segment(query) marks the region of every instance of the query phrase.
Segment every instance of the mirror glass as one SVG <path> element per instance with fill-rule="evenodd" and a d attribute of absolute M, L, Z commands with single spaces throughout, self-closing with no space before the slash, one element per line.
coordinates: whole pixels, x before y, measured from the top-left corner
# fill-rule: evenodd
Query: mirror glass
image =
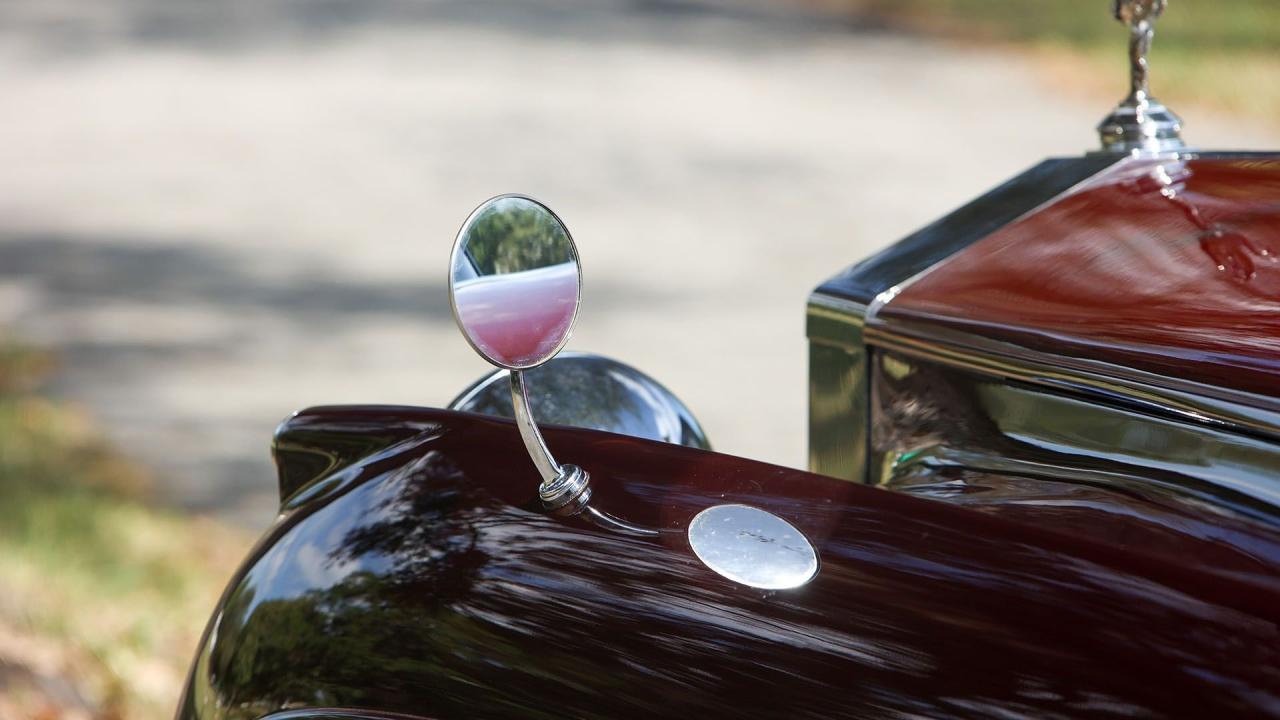
<path fill-rule="evenodd" d="M 455 318 L 470 344 L 491 363 L 507 369 L 526 369 L 542 364 L 555 355 L 568 340 L 580 299 L 581 275 L 576 249 L 566 227 L 550 209 L 529 197 L 508 195 L 487 200 L 468 217 L 456 239 L 451 260 L 450 295 Z"/>

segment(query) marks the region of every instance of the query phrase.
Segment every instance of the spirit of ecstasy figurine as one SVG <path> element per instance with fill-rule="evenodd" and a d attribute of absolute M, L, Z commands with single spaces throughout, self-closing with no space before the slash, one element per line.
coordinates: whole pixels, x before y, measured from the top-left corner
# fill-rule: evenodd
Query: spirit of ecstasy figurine
<path fill-rule="evenodd" d="M 1167 0 L 1113 0 L 1113 13 L 1116 19 L 1126 24 L 1130 31 L 1130 93 L 1098 127 L 1104 151 L 1125 152 L 1175 152 L 1184 147 L 1180 137 L 1181 119 L 1150 95 L 1148 57 L 1153 39 L 1155 23 L 1167 6 Z"/>
<path fill-rule="evenodd" d="M 1167 4 L 1167 0 L 1114 0 L 1113 11 L 1115 18 L 1129 26 L 1130 34 L 1131 91 L 1128 100 L 1145 100 L 1149 94 L 1148 67 L 1148 56 L 1154 34 L 1154 24 L 1163 12 Z"/>

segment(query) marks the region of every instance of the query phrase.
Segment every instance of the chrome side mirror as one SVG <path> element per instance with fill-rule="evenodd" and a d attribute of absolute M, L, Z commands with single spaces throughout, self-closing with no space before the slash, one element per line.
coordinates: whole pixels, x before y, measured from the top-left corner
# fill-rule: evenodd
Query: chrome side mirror
<path fill-rule="evenodd" d="M 581 270 L 576 248 L 564 223 L 547 206 L 522 195 L 502 195 L 484 202 L 466 219 L 455 241 L 450 262 L 449 293 L 455 319 L 471 346 L 490 363 L 508 371 L 514 417 L 525 446 L 542 478 L 538 492 L 547 510 L 568 515 L 578 514 L 604 528 L 625 533 L 650 536 L 679 531 L 637 526 L 591 506 L 589 474 L 577 466 L 557 463 L 550 453 L 532 415 L 524 373 L 551 360 L 567 344 L 580 302 Z M 798 587 L 810 581 L 818 571 L 817 552 L 799 530 L 774 514 L 738 503 L 710 507 L 697 514 L 685 532 L 694 554 L 710 569 L 735 582 L 752 587 L 773 590 Z"/>
<path fill-rule="evenodd" d="M 452 310 L 460 330 L 477 353 L 494 365 L 510 371 L 510 390 L 517 423 L 523 442 L 542 478 L 539 494 L 548 509 L 578 512 L 587 504 L 590 495 L 588 475 L 577 466 L 557 463 L 545 444 L 531 412 L 524 371 L 545 364 L 562 349 L 570 337 L 581 295 L 581 267 L 572 237 L 559 217 L 542 203 L 521 195 L 502 195 L 484 202 L 465 220 L 455 240 L 450 261 L 449 291 Z"/>

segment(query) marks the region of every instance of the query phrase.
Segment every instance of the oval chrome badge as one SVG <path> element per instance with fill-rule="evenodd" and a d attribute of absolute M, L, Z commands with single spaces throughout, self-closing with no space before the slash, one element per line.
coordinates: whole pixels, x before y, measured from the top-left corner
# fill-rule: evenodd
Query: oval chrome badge
<path fill-rule="evenodd" d="M 710 569 L 735 582 L 755 588 L 775 590 L 799 587 L 810 581 L 818 571 L 818 558 L 814 547 L 799 530 L 781 518 L 764 510 L 741 504 L 726 504 L 707 508 L 694 517 L 688 528 L 688 538 L 695 555 Z"/>

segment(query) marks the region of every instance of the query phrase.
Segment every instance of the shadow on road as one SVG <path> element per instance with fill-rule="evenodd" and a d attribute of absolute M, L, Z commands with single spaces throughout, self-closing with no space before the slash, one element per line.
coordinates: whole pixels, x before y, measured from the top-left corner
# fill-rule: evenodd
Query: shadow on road
<path fill-rule="evenodd" d="M 821 13 L 788 3 L 763 0 L 419 0 L 111 0 L 92 3 L 56 2 L 0 4 L 0 32 L 41 55 L 72 57 L 129 46 L 188 49 L 209 52 L 237 52 L 283 45 L 331 42 L 369 30 L 404 29 L 428 25 L 448 25 L 516 35 L 556 36 L 586 44 L 643 41 L 649 44 L 698 44 L 701 48 L 758 52 L 812 41 L 814 33 L 884 32 L 884 24 L 871 15 Z"/>
<path fill-rule="evenodd" d="M 39 278 L 41 289 L 65 308 L 105 302 L 145 303 L 165 307 L 184 305 L 216 305 L 230 312 L 275 313 L 302 323 L 359 321 L 365 314 L 396 315 L 431 321 L 447 321 L 451 316 L 443 281 L 383 281 L 353 282 L 307 272 L 273 273 L 269 282 L 248 266 L 253 258 L 218 250 L 216 241 L 189 239 L 163 244 L 142 244 L 122 238 L 100 237 L 77 238 L 62 233 L 18 235 L 0 234 L 0 279 Z"/>

